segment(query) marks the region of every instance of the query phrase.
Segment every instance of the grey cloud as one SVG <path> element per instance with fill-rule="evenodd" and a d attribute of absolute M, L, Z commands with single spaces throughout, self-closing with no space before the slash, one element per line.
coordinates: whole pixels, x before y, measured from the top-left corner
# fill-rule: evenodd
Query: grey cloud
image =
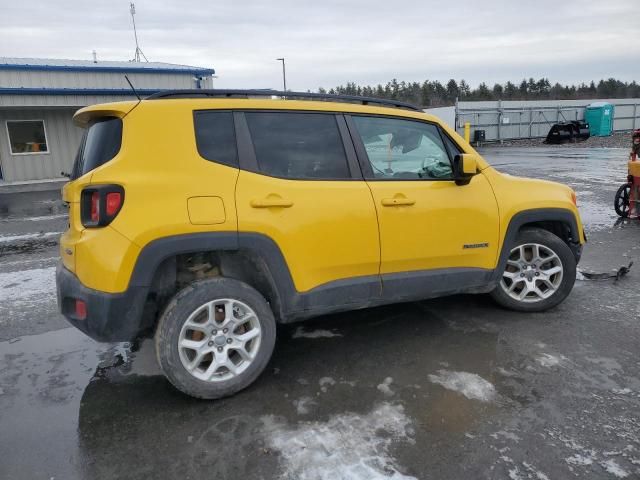
<path fill-rule="evenodd" d="M 245 1 L 176 1 L 138 0 L 136 18 L 142 49 L 150 60 L 214 67 L 218 71 L 217 87 L 277 87 L 281 84 L 280 67 L 274 58 L 284 56 L 287 60 L 288 85 L 301 90 L 332 86 L 350 81 L 362 83 L 383 83 L 393 78 L 411 81 L 430 79 L 464 78 L 472 84 L 546 76 L 552 81 L 579 82 L 611 76 L 631 81 L 638 71 L 634 67 L 637 9 L 635 0 L 571 1 L 459 0 L 447 3 L 439 1 L 342 1 L 334 0 L 307 2 L 299 0 Z M 26 2 L 0 0 L 0 56 L 90 58 L 94 48 L 101 60 L 120 60 L 132 58 L 134 47 L 127 1 L 67 0 L 63 1 L 33 0 Z"/>

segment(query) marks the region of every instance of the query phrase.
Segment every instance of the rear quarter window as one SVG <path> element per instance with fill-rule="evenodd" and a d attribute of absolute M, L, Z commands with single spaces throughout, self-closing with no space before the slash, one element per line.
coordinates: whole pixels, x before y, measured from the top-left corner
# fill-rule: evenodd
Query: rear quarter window
<path fill-rule="evenodd" d="M 87 173 L 104 164 L 115 157 L 120 150 L 122 141 L 122 119 L 115 117 L 104 117 L 90 122 L 81 142 L 75 161 L 72 175 L 72 179 L 77 178 Z"/>
<path fill-rule="evenodd" d="M 211 161 L 234 167 L 238 167 L 238 158 L 234 126 L 232 112 L 224 111 L 198 111 L 194 113 L 194 122 L 196 143 L 199 154 L 204 158 Z"/>

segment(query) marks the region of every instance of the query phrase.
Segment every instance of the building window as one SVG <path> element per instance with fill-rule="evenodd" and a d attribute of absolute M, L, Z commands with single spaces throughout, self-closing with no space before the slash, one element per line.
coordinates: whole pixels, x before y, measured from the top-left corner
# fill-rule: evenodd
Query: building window
<path fill-rule="evenodd" d="M 49 153 L 44 122 L 43 120 L 12 120 L 6 122 L 7 130 L 11 152 L 13 155 L 28 154 Z"/>

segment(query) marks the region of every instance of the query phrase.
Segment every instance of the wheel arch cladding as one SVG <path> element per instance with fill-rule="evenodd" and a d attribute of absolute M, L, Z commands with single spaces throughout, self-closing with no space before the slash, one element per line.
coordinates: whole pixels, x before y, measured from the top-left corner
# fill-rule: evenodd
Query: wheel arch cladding
<path fill-rule="evenodd" d="M 494 272 L 493 280 L 498 281 L 502 272 L 504 269 L 512 246 L 519 232 L 524 228 L 540 228 L 551 232 L 563 240 L 569 246 L 576 257 L 576 261 L 579 261 L 581 250 L 579 246 L 580 233 L 578 229 L 578 224 L 574 214 L 571 210 L 549 208 L 551 209 L 542 209 L 528 210 L 519 212 L 512 217 L 506 231 L 499 256 L 497 268 Z M 564 232 L 559 231 L 564 227 Z"/>
<path fill-rule="evenodd" d="M 130 287 L 143 286 L 148 288 L 152 285 L 161 265 L 168 259 L 183 254 L 203 252 L 218 252 L 219 267 L 223 276 L 236 279 L 252 285 L 268 300 L 276 317 L 280 317 L 290 311 L 299 309 L 297 303 L 299 299 L 293 281 L 282 253 L 273 240 L 261 234 L 226 232 L 187 234 L 161 238 L 153 241 L 143 248 L 139 256 L 130 280 Z"/>

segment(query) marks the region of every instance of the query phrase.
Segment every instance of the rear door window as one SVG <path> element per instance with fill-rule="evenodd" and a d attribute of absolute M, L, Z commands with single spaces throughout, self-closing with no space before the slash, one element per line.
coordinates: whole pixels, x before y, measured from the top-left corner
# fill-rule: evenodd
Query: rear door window
<path fill-rule="evenodd" d="M 90 122 L 83 138 L 77 154 L 72 175 L 72 179 L 77 178 L 91 171 L 107 162 L 115 157 L 121 148 L 122 136 L 122 119 L 115 117 L 104 117 Z"/>
<path fill-rule="evenodd" d="M 197 148 L 200 155 L 205 159 L 230 166 L 238 167 L 238 159 L 236 141 L 232 112 L 224 111 L 196 111 L 194 115 L 195 132 Z"/>
<path fill-rule="evenodd" d="M 264 174 L 281 178 L 326 180 L 347 179 L 351 178 L 344 148 L 334 114 L 283 112 L 246 112 L 245 117 L 251 134 L 259 169 Z"/>

